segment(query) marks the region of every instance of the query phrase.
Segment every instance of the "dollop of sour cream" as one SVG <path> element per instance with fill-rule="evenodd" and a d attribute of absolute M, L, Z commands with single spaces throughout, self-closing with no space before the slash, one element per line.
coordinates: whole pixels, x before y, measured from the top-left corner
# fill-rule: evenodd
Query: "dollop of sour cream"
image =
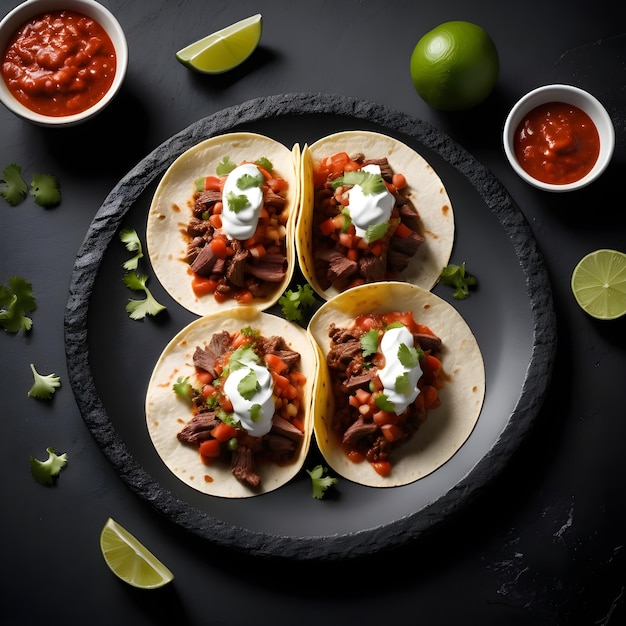
<path fill-rule="evenodd" d="M 261 174 L 259 169 L 253 164 L 243 164 L 231 171 L 224 184 L 222 194 L 223 199 L 222 222 L 222 231 L 231 239 L 245 240 L 253 236 L 256 230 L 263 203 L 263 193 L 261 187 L 254 186 L 243 189 L 238 188 L 238 181 L 246 174 L 256 178 Z M 245 207 L 237 211 L 233 210 L 229 205 L 228 199 L 230 194 L 237 196 L 245 196 L 247 203 Z"/>
<path fill-rule="evenodd" d="M 273 384 L 270 372 L 267 368 L 252 361 L 245 361 L 239 369 L 232 370 L 224 383 L 224 392 L 232 402 L 234 417 L 251 436 L 260 437 L 268 433 L 272 426 L 272 420 L 275 410 L 273 395 Z M 238 389 L 238 384 L 251 372 L 255 373 L 258 383 L 258 389 L 250 399 L 243 398 Z M 255 405 L 259 406 L 253 411 Z"/>
<path fill-rule="evenodd" d="M 393 195 L 386 189 L 384 191 L 374 194 L 365 194 L 360 184 L 356 184 L 349 190 L 349 204 L 348 208 L 351 220 L 355 227 L 356 235 L 360 237 L 365 237 L 368 227 L 377 225 L 389 221 L 395 202 Z M 375 164 L 370 164 L 363 167 L 362 171 L 380 175 L 381 171 L 379 166 Z"/>
<path fill-rule="evenodd" d="M 404 326 L 387 329 L 382 338 L 380 348 L 385 360 L 385 366 L 377 373 L 383 385 L 383 392 L 394 405 L 396 414 L 402 414 L 421 392 L 417 387 L 417 383 L 422 374 L 422 370 L 419 364 L 410 368 L 403 366 L 398 357 L 398 352 L 402 343 L 413 349 L 414 345 L 413 334 Z M 403 376 L 408 373 L 408 394 L 399 393 L 396 389 L 396 382 L 399 376 Z"/>

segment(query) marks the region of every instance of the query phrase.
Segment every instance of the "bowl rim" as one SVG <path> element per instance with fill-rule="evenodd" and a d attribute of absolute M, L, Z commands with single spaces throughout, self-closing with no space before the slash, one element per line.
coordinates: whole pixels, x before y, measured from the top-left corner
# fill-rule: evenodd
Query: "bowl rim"
<path fill-rule="evenodd" d="M 4 54 L 9 39 L 21 24 L 38 14 L 56 10 L 70 10 L 82 13 L 98 21 L 112 40 L 116 53 L 116 70 L 112 85 L 104 96 L 90 107 L 81 112 L 65 116 L 48 116 L 33 111 L 21 103 L 12 95 L 3 79 L 0 76 L 0 99 L 5 107 L 20 117 L 36 124 L 47 126 L 70 126 L 90 119 L 106 107 L 119 91 L 124 81 L 128 64 L 128 46 L 125 34 L 120 23 L 109 9 L 95 0 L 25 0 L 7 13 L 0 21 L 0 54 Z"/>
<path fill-rule="evenodd" d="M 615 144 L 615 132 L 613 122 L 604 105 L 591 93 L 579 87 L 564 83 L 542 85 L 526 93 L 513 105 L 506 118 L 502 136 L 504 150 L 510 165 L 519 176 L 528 183 L 540 189 L 555 192 L 563 192 L 575 190 L 585 187 L 597 179 L 606 169 L 613 155 Z M 535 107 L 551 101 L 559 101 L 566 102 L 580 108 L 591 117 L 598 130 L 601 140 L 600 154 L 592 169 L 583 177 L 577 181 L 565 184 L 555 184 L 539 181 L 526 172 L 516 159 L 513 148 L 514 133 L 523 116 Z"/>

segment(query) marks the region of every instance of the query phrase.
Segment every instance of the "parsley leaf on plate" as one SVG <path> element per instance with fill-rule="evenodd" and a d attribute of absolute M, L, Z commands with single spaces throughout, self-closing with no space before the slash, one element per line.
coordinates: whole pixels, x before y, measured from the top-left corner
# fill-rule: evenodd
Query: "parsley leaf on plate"
<path fill-rule="evenodd" d="M 56 177 L 48 174 L 39 174 L 37 173 L 32 176 L 30 192 L 38 205 L 45 207 L 53 206 L 59 204 L 61 200 L 61 195 Z"/>
<path fill-rule="evenodd" d="M 8 287 L 0 285 L 0 325 L 7 332 L 15 333 L 21 330 L 27 331 L 31 329 L 32 325 L 32 319 L 26 315 L 37 308 L 36 302 L 32 292 L 32 286 L 30 282 L 20 277 L 10 277 Z"/>

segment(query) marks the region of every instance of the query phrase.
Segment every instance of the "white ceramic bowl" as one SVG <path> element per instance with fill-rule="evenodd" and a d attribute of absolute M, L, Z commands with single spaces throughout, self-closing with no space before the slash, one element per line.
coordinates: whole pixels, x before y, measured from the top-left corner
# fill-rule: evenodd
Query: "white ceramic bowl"
<path fill-rule="evenodd" d="M 508 115 L 505 122 L 503 136 L 503 145 L 505 153 L 513 169 L 523 180 L 540 189 L 555 192 L 564 192 L 579 189 L 588 185 L 599 177 L 607 167 L 613 155 L 615 143 L 615 133 L 612 121 L 603 105 L 591 94 L 579 88 L 563 84 L 554 84 L 540 87 L 528 93 L 517 102 Z M 549 102 L 561 102 L 575 106 L 587 113 L 598 130 L 600 142 L 600 153 L 594 166 L 585 176 L 575 182 L 564 184 L 550 184 L 535 179 L 522 168 L 515 155 L 514 146 L 514 139 L 517 127 L 528 113 L 536 107 Z"/>
<path fill-rule="evenodd" d="M 112 85 L 106 94 L 94 105 L 82 112 L 66 116 L 56 117 L 43 115 L 32 111 L 17 100 L 10 92 L 4 80 L 0 77 L 0 101 L 10 110 L 22 118 L 43 126 L 68 126 L 80 123 L 93 117 L 105 108 L 118 92 L 124 80 L 128 62 L 128 49 L 125 35 L 119 23 L 109 10 L 94 0 L 28 0 L 10 11 L 0 22 L 0 55 L 4 55 L 9 40 L 21 25 L 36 15 L 52 11 L 69 10 L 91 17 L 101 25 L 110 37 L 116 51 L 116 72 Z"/>

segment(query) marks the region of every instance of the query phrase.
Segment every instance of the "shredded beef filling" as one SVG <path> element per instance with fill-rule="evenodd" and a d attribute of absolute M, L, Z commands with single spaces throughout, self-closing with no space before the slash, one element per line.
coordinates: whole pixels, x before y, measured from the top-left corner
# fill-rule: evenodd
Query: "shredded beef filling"
<path fill-rule="evenodd" d="M 261 480 L 257 467 L 259 463 L 273 463 L 280 464 L 292 460 L 303 442 L 304 434 L 293 423 L 276 413 L 273 417 L 271 431 L 262 437 L 252 437 L 243 429 L 238 429 L 237 438 L 238 444 L 230 456 L 230 468 L 236 478 L 254 489 L 258 487 Z M 193 416 L 177 434 L 177 438 L 181 443 L 198 447 L 205 440 L 212 438 L 211 431 L 221 422 L 215 410 L 206 406 L 206 400 L 200 390 L 195 390 L 192 400 L 192 408 Z M 216 365 L 221 356 L 233 351 L 232 336 L 227 330 L 212 335 L 208 344 L 203 347 L 197 346 L 193 355 L 193 363 L 197 370 L 209 372 L 213 377 L 217 377 Z M 262 361 L 265 354 L 278 355 L 287 366 L 287 373 L 298 367 L 301 359 L 300 353 L 289 348 L 284 338 L 280 336 L 271 336 L 267 338 L 261 337 L 254 342 L 254 350 Z"/>
<path fill-rule="evenodd" d="M 334 191 L 329 180 L 321 187 L 315 190 L 314 200 L 313 233 L 314 237 L 313 256 L 316 275 L 322 288 L 327 289 L 332 286 L 341 292 L 357 281 L 372 283 L 394 278 L 406 269 L 419 248 L 425 241 L 423 234 L 419 213 L 410 200 L 399 192 L 395 192 L 395 206 L 401 223 L 412 231 L 408 236 L 402 237 L 392 234 L 383 239 L 384 251 L 382 255 L 377 255 L 368 250 L 360 249 L 360 258 L 358 262 L 348 259 L 348 249 L 331 237 L 323 237 L 319 232 L 319 225 L 328 218 L 338 216 L 343 208 L 334 197 Z M 376 159 L 365 159 L 364 154 L 357 154 L 351 158 L 363 166 L 371 164 L 379 165 L 383 179 L 391 183 L 394 172 L 386 158 Z"/>
<path fill-rule="evenodd" d="M 412 437 L 426 418 L 426 412 L 411 405 L 407 409 L 402 426 L 404 433 L 403 438 L 392 443 L 385 438 L 379 425 L 369 416 L 365 417 L 354 407 L 349 404 L 349 396 L 354 394 L 357 389 L 369 390 L 370 382 L 378 378 L 378 370 L 363 358 L 363 351 L 358 334 L 348 329 L 338 327 L 332 324 L 329 330 L 331 346 L 326 358 L 331 375 L 333 393 L 335 400 L 335 413 L 333 427 L 345 451 L 359 451 L 369 463 L 388 460 L 389 456 L 394 449 Z M 439 356 L 442 345 L 441 339 L 434 335 L 414 333 L 414 344 L 426 353 Z"/>

